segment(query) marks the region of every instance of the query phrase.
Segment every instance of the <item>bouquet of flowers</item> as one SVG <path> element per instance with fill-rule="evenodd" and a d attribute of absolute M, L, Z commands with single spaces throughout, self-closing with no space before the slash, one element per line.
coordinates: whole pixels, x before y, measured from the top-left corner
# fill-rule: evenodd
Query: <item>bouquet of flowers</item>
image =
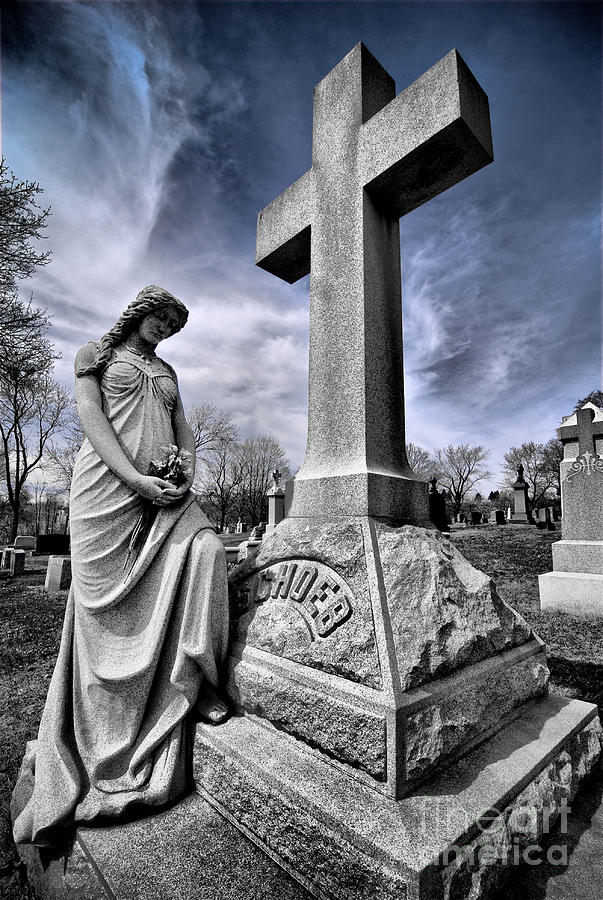
<path fill-rule="evenodd" d="M 163 459 L 154 459 L 150 461 L 147 474 L 157 477 L 169 482 L 177 487 L 189 481 L 191 473 L 190 462 L 192 454 L 186 450 L 180 449 L 175 445 L 160 448 L 164 454 Z M 142 512 L 135 525 L 131 536 L 124 568 L 129 574 L 133 567 L 153 525 L 159 507 L 148 500 Z"/>

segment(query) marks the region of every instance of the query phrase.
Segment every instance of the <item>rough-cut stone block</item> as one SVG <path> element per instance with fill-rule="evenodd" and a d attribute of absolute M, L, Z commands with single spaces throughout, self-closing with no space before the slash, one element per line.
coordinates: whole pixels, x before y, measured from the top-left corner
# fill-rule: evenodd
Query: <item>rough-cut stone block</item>
<path fill-rule="evenodd" d="M 563 612 L 579 618 L 590 619 L 603 618 L 603 575 L 596 574 L 552 571 L 538 576 L 539 580 L 540 603 L 543 610 Z"/>
<path fill-rule="evenodd" d="M 426 530 L 409 527 L 395 529 L 377 523 L 375 527 L 385 591 L 388 601 L 392 633 L 402 688 L 411 688 L 527 641 L 532 632 L 526 622 L 499 597 L 492 579 L 472 566 L 449 541 Z"/>
<path fill-rule="evenodd" d="M 11 575 L 23 574 L 25 570 L 25 559 L 26 555 L 25 550 L 19 549 L 15 549 L 12 553 L 10 561 L 10 571 Z"/>
<path fill-rule="evenodd" d="M 69 588 L 71 584 L 71 561 L 70 557 L 56 556 L 50 556 L 48 563 L 45 584 L 45 590 L 51 593 Z"/>
<path fill-rule="evenodd" d="M 228 691 L 236 706 L 266 719 L 284 731 L 322 750 L 335 760 L 356 767 L 381 782 L 385 781 L 387 749 L 387 711 L 384 707 L 382 694 L 328 675 L 308 677 L 303 667 L 284 660 L 276 662 L 270 655 L 235 645 L 229 664 Z"/>
<path fill-rule="evenodd" d="M 556 542 L 552 545 L 553 567 L 555 571 L 565 572 L 584 573 L 603 575 L 603 541 L 572 541 L 562 540 Z"/>
<path fill-rule="evenodd" d="M 593 705 L 554 696 L 543 700 L 414 794 L 394 802 L 350 778 L 304 744 L 246 718 L 235 718 L 217 729 L 200 725 L 195 751 L 195 776 L 203 795 L 318 897 L 382 900 L 487 899 L 493 889 L 503 883 L 511 868 L 513 842 L 525 836 L 526 814 L 535 821 L 540 810 L 547 809 L 552 824 L 564 799 L 570 801 L 582 780 L 600 758 L 600 725 Z M 492 865 L 493 853 L 485 862 L 476 850 L 486 840 L 496 849 L 498 862 Z"/>
<path fill-rule="evenodd" d="M 409 786 L 420 782 L 458 754 L 459 750 L 465 752 L 475 742 L 500 729 L 504 723 L 515 716 L 523 714 L 523 705 L 540 697 L 546 692 L 549 675 L 543 646 L 524 645 L 501 656 L 469 667 L 458 674 L 429 684 L 405 695 L 406 704 L 412 710 L 404 718 L 404 767 Z"/>
<path fill-rule="evenodd" d="M 435 766 L 444 765 L 498 728 L 546 690 L 547 670 L 542 647 L 522 618 L 498 598 L 491 579 L 474 569 L 438 531 L 410 526 L 395 528 L 367 518 L 350 517 L 329 521 L 286 519 L 265 538 L 257 555 L 231 572 L 233 657 L 227 689 L 238 708 L 251 711 L 327 754 L 336 765 L 348 766 L 365 775 L 375 789 L 399 797 L 429 775 Z"/>

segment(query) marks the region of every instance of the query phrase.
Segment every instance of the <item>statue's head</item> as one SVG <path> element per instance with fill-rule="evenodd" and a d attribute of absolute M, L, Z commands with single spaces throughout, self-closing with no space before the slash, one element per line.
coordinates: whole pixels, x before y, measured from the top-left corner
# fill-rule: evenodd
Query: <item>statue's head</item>
<path fill-rule="evenodd" d="M 148 315 L 168 308 L 175 312 L 175 326 L 172 331 L 172 335 L 182 329 L 186 323 L 189 314 L 187 309 L 181 301 L 166 290 L 156 285 L 149 285 L 141 290 L 133 301 L 128 305 L 115 324 L 99 341 L 93 363 L 88 367 L 77 372 L 77 376 L 94 375 L 100 377 L 110 358 L 114 347 L 124 342 L 130 334 L 138 330 L 141 323 Z"/>
<path fill-rule="evenodd" d="M 182 329 L 186 323 L 189 315 L 188 310 L 180 300 L 166 290 L 156 285 L 149 285 L 141 290 L 136 297 L 126 308 L 116 323 L 108 334 L 111 334 L 119 328 L 120 338 L 116 343 L 125 339 L 128 335 L 137 330 L 139 325 L 146 316 L 169 307 L 176 313 L 178 324 L 171 333 L 176 333 Z"/>

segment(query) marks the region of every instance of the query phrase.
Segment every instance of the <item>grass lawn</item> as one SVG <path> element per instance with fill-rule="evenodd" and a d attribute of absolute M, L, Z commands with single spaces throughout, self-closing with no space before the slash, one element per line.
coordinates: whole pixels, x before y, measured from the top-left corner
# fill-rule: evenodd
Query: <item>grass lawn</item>
<path fill-rule="evenodd" d="M 59 642 L 67 592 L 50 597 L 43 590 L 47 556 L 26 560 L 26 574 L 13 578 L 0 573 L 0 896 L 6 900 L 24 900 L 30 896 L 11 841 L 8 805 L 26 742 L 35 737 Z M 475 528 L 453 530 L 451 538 L 456 547 L 474 564 L 496 580 L 500 595 L 523 615 L 548 645 L 555 689 L 594 702 L 603 703 L 603 620 L 589 624 L 561 614 L 545 615 L 540 612 L 537 575 L 552 569 L 551 543 L 561 538 L 560 531 L 552 533 L 521 526 L 482 526 Z M 241 535 L 226 535 L 225 544 L 239 543 Z"/>

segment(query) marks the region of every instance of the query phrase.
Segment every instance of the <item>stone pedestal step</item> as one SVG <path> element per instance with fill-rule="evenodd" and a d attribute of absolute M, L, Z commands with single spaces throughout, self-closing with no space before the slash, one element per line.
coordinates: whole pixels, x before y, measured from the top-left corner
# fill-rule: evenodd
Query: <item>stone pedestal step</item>
<path fill-rule="evenodd" d="M 594 705 L 552 695 L 529 709 L 499 732 L 410 796 L 395 801 L 343 774 L 324 757 L 278 731 L 248 718 L 235 718 L 218 729 L 199 726 L 195 751 L 195 776 L 203 795 L 321 900 L 392 900 L 399 897 L 409 900 L 446 900 L 450 897 L 486 898 L 513 864 L 509 857 L 515 839 L 522 840 L 525 819 L 534 819 L 532 844 L 540 839 L 536 820 L 546 807 L 551 825 L 565 802 L 570 803 L 584 777 L 600 756 L 600 726 Z M 479 852 L 485 841 L 491 849 L 490 858 L 483 862 Z"/>
<path fill-rule="evenodd" d="M 599 754 L 599 726 L 593 705 L 552 696 L 531 709 L 412 796 L 396 802 L 359 784 L 293 740 L 248 718 L 236 718 L 220 727 L 199 726 L 195 752 L 195 766 L 203 796 L 193 793 L 167 811 L 110 827 L 78 829 L 75 844 L 66 858 L 42 859 L 34 848 L 20 847 L 39 899 L 56 900 L 310 900 L 310 896 L 340 900 L 438 898 L 489 897 L 493 886 L 491 865 L 471 870 L 482 828 L 492 846 L 500 850 L 511 829 L 533 805 L 559 804 L 561 796 L 570 799 Z M 459 858 L 441 866 L 442 851 L 456 842 L 463 845 Z M 485 827 L 498 810 L 506 828 Z M 238 820 L 239 831 L 227 819 Z"/>
<path fill-rule="evenodd" d="M 79 828 L 75 842 L 67 858 L 49 859 L 30 847 L 20 846 L 20 854 L 26 859 L 29 877 L 40 900 L 270 900 L 311 900 L 310 894 L 196 793 L 192 793 L 169 810 L 131 822 L 103 828 Z"/>

